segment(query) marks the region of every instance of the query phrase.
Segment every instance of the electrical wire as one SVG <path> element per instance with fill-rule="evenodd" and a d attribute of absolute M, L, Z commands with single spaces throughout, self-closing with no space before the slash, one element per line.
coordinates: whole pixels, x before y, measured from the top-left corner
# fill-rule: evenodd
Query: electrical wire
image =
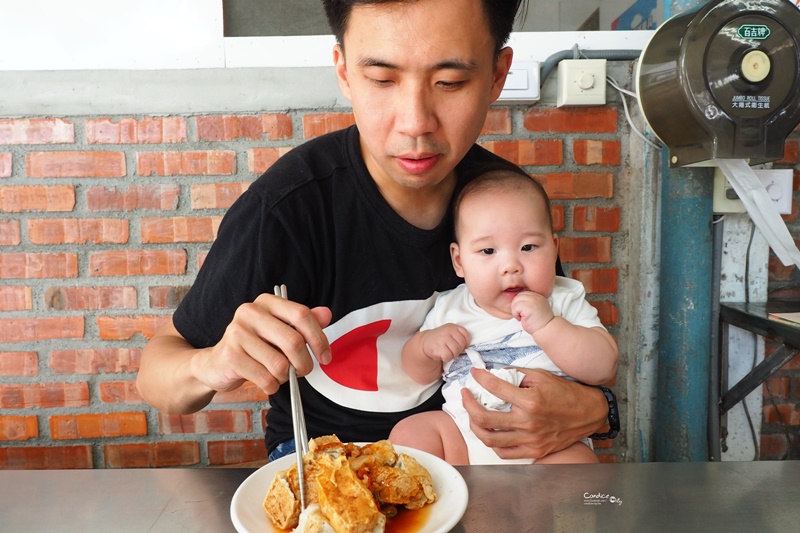
<path fill-rule="evenodd" d="M 620 87 L 618 83 L 611 76 L 607 76 L 607 82 L 613 87 L 621 93 L 623 93 L 636 99 L 638 99 L 638 95 L 634 92 L 624 88 Z"/>
<path fill-rule="evenodd" d="M 641 50 L 581 50 L 576 42 L 570 50 L 563 50 L 553 54 L 544 61 L 540 68 L 540 85 L 544 85 L 545 80 L 560 61 L 567 59 L 577 59 L 582 58 L 586 59 L 629 60 L 639 59 Z M 606 81 L 619 92 L 627 121 L 634 133 L 655 150 L 661 150 L 661 146 L 647 138 L 635 125 L 631 117 L 626 98 L 628 96 L 638 101 L 638 95 L 634 92 L 623 88 L 611 77 L 607 76 Z"/>
<path fill-rule="evenodd" d="M 661 150 L 662 146 L 653 142 L 644 135 L 635 125 L 631 117 L 628 106 L 626 96 L 628 96 L 638 101 L 638 96 L 633 92 L 623 88 L 610 76 L 606 76 L 606 82 L 619 92 L 627 122 L 629 123 L 631 130 L 647 144 L 656 150 Z"/>
<path fill-rule="evenodd" d="M 750 233 L 748 243 L 746 250 L 744 279 L 745 283 L 745 303 L 750 303 L 750 285 L 749 280 L 750 254 L 755 232 L 755 225 L 750 219 L 749 223 L 750 229 Z"/>
<path fill-rule="evenodd" d="M 768 380 L 764 384 L 770 401 L 777 415 L 779 427 L 786 439 L 787 445 L 787 449 L 781 460 L 786 460 L 789 456 L 792 449 L 792 440 L 773 395 Z M 755 231 L 755 226 L 751 220 L 750 227 L 750 234 L 746 253 L 745 272 L 745 301 L 749 303 L 750 299 L 749 289 L 750 289 L 749 277 L 750 253 Z M 746 402 L 743 401 L 743 405 L 750 428 L 751 433 L 756 449 L 756 455 L 753 460 L 760 460 L 759 448 L 754 426 Z M 753 332 L 753 360 L 751 369 L 756 367 L 757 347 L 757 335 Z"/>
<path fill-rule="evenodd" d="M 779 426 L 785 437 L 787 444 L 787 448 L 780 460 L 785 460 L 791 458 L 793 448 L 792 447 L 792 440 L 784 421 L 783 416 L 778 407 L 768 381 L 765 381 L 765 385 L 769 399 L 777 415 Z"/>
<path fill-rule="evenodd" d="M 755 231 L 755 225 L 750 221 L 750 232 L 745 259 L 745 272 L 744 276 L 745 290 L 745 302 L 749 304 L 750 298 L 750 253 Z M 754 454 L 753 461 L 758 461 L 760 458 L 759 448 L 760 449 L 759 441 L 752 418 L 750 414 L 746 399 L 744 397 L 742 404 L 749 428 L 754 447 Z M 750 372 L 755 368 L 757 361 L 757 335 L 752 332 L 753 346 L 753 357 Z"/>

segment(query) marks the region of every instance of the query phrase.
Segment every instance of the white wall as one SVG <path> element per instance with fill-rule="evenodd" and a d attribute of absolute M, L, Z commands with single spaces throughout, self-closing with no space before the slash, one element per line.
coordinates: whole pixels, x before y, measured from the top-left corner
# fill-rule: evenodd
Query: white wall
<path fill-rule="evenodd" d="M 110 0 L 5 0 L 0 21 L 0 70 L 155 69 L 224 67 L 222 0 L 136 0 L 132 1 Z"/>
<path fill-rule="evenodd" d="M 7 51 L 0 56 L 0 71 L 99 70 L 139 70 L 255 67 L 308 67 L 332 65 L 331 49 L 334 43 L 333 36 L 223 38 L 222 0 L 138 0 L 134 2 L 107 0 L 34 0 L 18 1 L 6 0 L 0 20 L 0 50 Z M 652 32 L 610 32 L 516 32 L 512 37 L 516 60 L 542 61 L 555 52 L 570 48 L 576 43 L 583 49 L 642 49 Z"/>

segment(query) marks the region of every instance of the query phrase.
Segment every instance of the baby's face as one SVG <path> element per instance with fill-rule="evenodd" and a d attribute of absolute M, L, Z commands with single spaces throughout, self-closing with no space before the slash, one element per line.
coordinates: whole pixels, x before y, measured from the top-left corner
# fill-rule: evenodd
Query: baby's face
<path fill-rule="evenodd" d="M 511 318 L 511 302 L 518 293 L 524 290 L 532 291 L 547 297 L 551 294 L 555 281 L 555 267 L 558 251 L 557 238 L 552 232 L 544 200 L 532 191 L 485 191 L 466 198 L 462 204 L 458 224 L 459 242 L 451 244 L 451 253 L 456 273 L 462 277 L 478 305 L 489 314 L 501 318 Z"/>

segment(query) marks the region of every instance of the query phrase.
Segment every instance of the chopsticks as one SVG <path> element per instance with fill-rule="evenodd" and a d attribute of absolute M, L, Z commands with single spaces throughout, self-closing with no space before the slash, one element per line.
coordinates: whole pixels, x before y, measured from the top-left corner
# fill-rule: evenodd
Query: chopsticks
<path fill-rule="evenodd" d="M 308 451 L 308 442 L 305 419 L 300 394 L 295 367 L 290 364 L 289 372 L 290 395 L 292 414 L 293 428 L 296 451 L 298 476 L 300 492 L 301 509 L 306 509 L 306 490 L 304 474 L 303 457 Z M 284 299 L 288 299 L 286 285 L 274 285 L 274 294 Z"/>

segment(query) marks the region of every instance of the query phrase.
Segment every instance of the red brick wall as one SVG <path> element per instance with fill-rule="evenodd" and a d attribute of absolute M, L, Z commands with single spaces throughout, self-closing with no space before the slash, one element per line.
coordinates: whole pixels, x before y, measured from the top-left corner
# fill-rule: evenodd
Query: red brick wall
<path fill-rule="evenodd" d="M 760 444 L 760 455 L 762 459 L 800 459 L 800 356 L 796 356 L 773 375 L 762 388 L 764 406 Z M 771 253 L 769 264 L 769 300 L 800 300 L 800 273 L 795 266 L 786 267 Z M 784 159 L 773 166 L 777 168 L 794 168 L 794 199 L 792 203 L 792 214 L 782 216 L 796 242 L 800 242 L 800 219 L 798 219 L 798 202 L 800 187 L 800 168 L 798 155 L 800 151 L 800 126 L 788 139 L 785 145 Z M 778 347 L 777 342 L 767 340 L 766 350 L 767 356 Z"/>
<path fill-rule="evenodd" d="M 0 468 L 164 467 L 227 464 L 264 459 L 263 426 L 267 397 L 252 385 L 216 397 L 209 407 L 194 415 L 172 416 L 154 411 L 139 398 L 134 384 L 144 343 L 166 321 L 194 278 L 216 233 L 223 213 L 251 182 L 285 152 L 307 139 L 353 123 L 350 113 L 295 112 L 234 116 L 0 118 L 0 426 Z M 614 193 L 621 163 L 620 114 L 615 106 L 570 110 L 514 106 L 491 110 L 480 143 L 524 167 L 543 182 L 553 199 L 554 218 L 561 238 L 561 255 L 569 275 L 582 280 L 603 321 L 615 335 L 620 321 L 617 298 L 619 267 L 627 258 L 614 258 L 612 242 L 617 238 L 624 209 Z M 602 461 L 616 461 L 619 445 L 599 445 Z"/>

